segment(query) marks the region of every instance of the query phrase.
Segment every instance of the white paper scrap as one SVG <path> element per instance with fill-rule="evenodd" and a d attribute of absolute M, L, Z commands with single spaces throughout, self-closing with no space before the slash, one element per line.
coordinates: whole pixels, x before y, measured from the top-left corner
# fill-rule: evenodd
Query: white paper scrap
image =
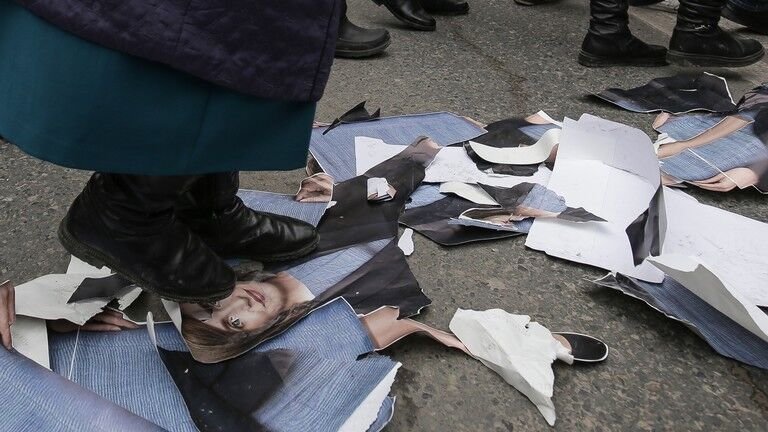
<path fill-rule="evenodd" d="M 713 307 L 755 335 L 768 342 L 768 317 L 765 313 L 722 280 L 704 264 L 693 258 L 681 255 L 669 254 L 648 259 L 668 275 Z"/>
<path fill-rule="evenodd" d="M 389 193 L 390 186 L 388 182 L 385 178 L 374 177 L 367 179 L 367 199 L 370 201 L 385 201 L 393 198 Z"/>
<path fill-rule="evenodd" d="M 554 374 L 551 365 L 554 360 L 560 359 L 570 364 L 574 360 L 567 349 L 554 338 L 548 329 L 535 322 L 531 321 L 529 316 L 511 314 L 500 309 L 478 311 L 458 309 L 450 323 L 450 329 L 477 359 L 503 377 L 505 381 L 529 398 L 536 405 L 550 426 L 554 424 L 556 419 L 555 408 L 551 399 L 554 385 Z"/>
<path fill-rule="evenodd" d="M 414 246 L 413 237 L 414 231 L 410 228 L 406 228 L 398 241 L 398 246 L 403 252 L 405 256 L 410 256 L 414 251 Z"/>
<path fill-rule="evenodd" d="M 402 363 L 397 363 L 393 369 L 387 374 L 347 419 L 338 430 L 338 432 L 363 432 L 368 431 L 371 425 L 376 421 L 380 409 L 384 401 L 388 395 L 394 382 L 398 369 L 401 367 Z"/>
<path fill-rule="evenodd" d="M 561 128 L 563 127 L 563 122 L 557 121 L 555 120 L 545 112 L 542 109 L 535 114 L 545 120 L 548 124 L 549 123 L 553 124 Z"/>
<path fill-rule="evenodd" d="M 103 274 L 49 274 L 17 286 L 15 290 L 16 300 L 16 314 L 20 315 L 50 320 L 64 319 L 78 325 L 83 325 L 92 317 L 101 312 L 103 307 L 112 299 L 97 299 L 85 300 L 69 304 L 67 302 L 77 288 L 87 277 L 96 278 L 103 277 Z"/>
<path fill-rule="evenodd" d="M 470 146 L 480 158 L 492 163 L 514 165 L 526 165 L 542 163 L 548 159 L 554 147 L 558 145 L 561 132 L 561 130 L 555 128 L 547 131 L 542 136 L 535 144 L 528 146 L 498 148 L 475 142 L 469 141 Z"/>
<path fill-rule="evenodd" d="M 667 231 L 661 255 L 672 254 L 691 256 L 703 263 L 729 287 L 753 305 L 768 306 L 768 236 L 768 224 L 764 223 L 718 208 L 702 204 L 684 192 L 668 188 L 664 188 L 667 223 Z"/>
<path fill-rule="evenodd" d="M 441 184 L 439 192 L 443 194 L 452 193 L 462 198 L 480 205 L 489 205 L 498 206 L 499 204 L 481 187 L 475 184 L 470 184 L 459 182 L 446 182 Z"/>
<path fill-rule="evenodd" d="M 556 166 L 547 187 L 562 197 L 573 207 L 580 207 L 607 220 L 599 223 L 594 222 L 576 223 L 554 218 L 536 218 L 527 237 L 526 246 L 557 257 L 614 271 L 653 283 L 660 283 L 665 275 L 647 261 L 635 267 L 631 246 L 626 229 L 639 215 L 646 211 L 660 184 L 659 166 L 650 138 L 640 130 L 585 114 L 578 122 L 567 118 L 561 135 Z"/>
<path fill-rule="evenodd" d="M 100 269 L 89 264 L 72 255 L 70 259 L 66 273 L 69 274 L 82 274 L 97 275 L 108 276 L 111 274 L 111 270 L 105 266 Z"/>
<path fill-rule="evenodd" d="M 49 347 L 46 320 L 25 316 L 17 315 L 15 323 L 11 327 L 12 340 L 14 349 L 23 355 L 50 370 Z"/>

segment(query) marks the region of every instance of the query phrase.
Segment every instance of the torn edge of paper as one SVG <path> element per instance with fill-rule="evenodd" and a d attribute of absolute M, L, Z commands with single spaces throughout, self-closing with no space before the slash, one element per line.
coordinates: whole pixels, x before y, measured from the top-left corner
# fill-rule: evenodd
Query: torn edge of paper
<path fill-rule="evenodd" d="M 545 132 L 537 142 L 529 146 L 511 147 L 506 147 L 502 148 L 490 146 L 472 141 L 469 141 L 469 145 L 476 154 L 481 158 L 486 161 L 499 164 L 512 165 L 525 165 L 538 164 L 547 160 L 551 154 L 552 150 L 559 144 L 561 129 L 554 128 Z"/>
<path fill-rule="evenodd" d="M 398 241 L 397 245 L 403 252 L 405 256 L 409 256 L 413 253 L 415 248 L 413 238 L 414 231 L 410 228 L 406 228 L 401 236 Z"/>
<path fill-rule="evenodd" d="M 373 423 L 377 420 L 379 412 L 384 401 L 388 396 L 395 379 L 398 371 L 402 364 L 397 362 L 392 369 L 366 397 L 350 416 L 346 420 L 338 430 L 338 432 L 364 432 L 368 430 Z"/>

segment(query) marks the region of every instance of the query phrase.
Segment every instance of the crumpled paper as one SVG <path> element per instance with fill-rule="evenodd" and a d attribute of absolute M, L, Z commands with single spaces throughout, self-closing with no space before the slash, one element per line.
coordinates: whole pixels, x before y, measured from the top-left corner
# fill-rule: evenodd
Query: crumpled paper
<path fill-rule="evenodd" d="M 571 365 L 574 358 L 565 347 L 553 337 L 549 330 L 536 322 L 532 322 L 529 316 L 512 314 L 500 309 L 478 311 L 458 309 L 450 323 L 450 329 L 477 359 L 503 377 L 505 381 L 529 398 L 535 404 L 550 426 L 554 425 L 556 419 L 555 408 L 551 399 L 554 385 L 554 374 L 551 365 L 557 358 Z"/>

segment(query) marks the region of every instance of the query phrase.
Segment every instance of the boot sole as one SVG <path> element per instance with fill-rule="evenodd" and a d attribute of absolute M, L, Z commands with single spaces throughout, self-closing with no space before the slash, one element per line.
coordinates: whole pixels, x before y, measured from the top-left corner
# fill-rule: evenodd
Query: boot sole
<path fill-rule="evenodd" d="M 384 44 L 371 48 L 363 50 L 335 50 L 335 56 L 341 58 L 362 58 L 371 57 L 379 54 L 386 50 L 389 46 L 392 40 L 387 40 Z"/>
<path fill-rule="evenodd" d="M 388 5 L 383 3 L 383 0 L 374 0 L 375 3 L 380 6 L 385 6 L 397 19 L 406 24 L 410 27 L 417 30 L 426 31 L 436 31 L 436 25 L 426 25 L 415 22 L 408 20 L 406 16 L 401 15 L 397 9 L 392 8 Z"/>
<path fill-rule="evenodd" d="M 743 67 L 751 65 L 761 60 L 765 54 L 764 49 L 752 55 L 739 58 L 734 58 L 694 54 L 690 54 L 682 52 L 670 50 L 667 55 L 667 59 L 672 63 L 683 66 L 726 67 Z"/>
<path fill-rule="evenodd" d="M 581 65 L 588 67 L 630 66 L 645 67 L 658 67 L 667 65 L 667 60 L 664 58 L 629 58 L 619 60 L 612 58 L 597 56 L 588 53 L 582 50 L 580 50 L 578 61 Z"/>
<path fill-rule="evenodd" d="M 258 255 L 238 255 L 234 254 L 230 255 L 221 255 L 222 258 L 227 259 L 248 259 L 254 261 L 265 263 L 269 263 L 294 260 L 306 256 L 315 250 L 319 243 L 319 236 L 316 236 L 313 242 L 305 246 L 300 249 L 282 254 Z"/>
<path fill-rule="evenodd" d="M 67 227 L 70 215 L 66 215 L 59 226 L 58 235 L 59 240 L 65 249 L 73 255 L 91 265 L 100 268 L 106 266 L 113 271 L 120 274 L 135 284 L 143 290 L 153 293 L 165 299 L 180 302 L 209 302 L 221 300 L 229 296 L 233 292 L 231 288 L 213 293 L 209 296 L 202 297 L 190 296 L 183 296 L 176 294 L 168 294 L 161 288 L 154 286 L 150 283 L 122 266 L 119 261 L 84 243 L 79 240 L 71 233 Z"/>

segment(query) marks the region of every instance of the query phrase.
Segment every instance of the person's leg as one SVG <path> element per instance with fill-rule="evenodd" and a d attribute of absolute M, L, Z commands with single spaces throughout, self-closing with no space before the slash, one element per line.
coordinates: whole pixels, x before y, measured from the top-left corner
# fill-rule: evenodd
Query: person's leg
<path fill-rule="evenodd" d="M 668 57 L 670 61 L 684 65 L 716 67 L 736 67 L 750 65 L 760 60 L 764 55 L 764 50 L 761 44 L 757 41 L 740 37 L 724 31 L 718 25 L 722 9 L 726 0 L 681 0 L 677 23 L 670 41 Z"/>
<path fill-rule="evenodd" d="M 360 27 L 351 22 L 347 16 L 347 5 L 345 0 L 342 7 L 342 15 L 335 52 L 335 57 L 346 58 L 359 58 L 370 57 L 381 53 L 388 47 L 391 41 L 390 35 L 388 31 L 384 29 L 369 29 Z"/>
<path fill-rule="evenodd" d="M 313 251 L 318 243 L 318 237 L 315 227 L 303 221 L 284 216 L 254 211 L 247 207 L 236 194 L 239 188 L 239 172 L 228 172 L 206 175 L 196 181 L 189 191 L 182 195 L 176 204 L 175 214 L 186 225 L 222 258 L 245 258 L 261 262 L 269 262 L 296 259 Z"/>
<path fill-rule="evenodd" d="M 418 30 L 429 31 L 434 31 L 436 28 L 436 22 L 434 18 L 427 13 L 421 5 L 418 0 L 372 0 L 379 5 L 383 5 L 398 19 L 410 27 Z"/>
<path fill-rule="evenodd" d="M 653 66 L 660 66 L 666 64 L 665 56 L 667 51 L 661 46 L 646 44 L 632 35 L 628 26 L 628 0 L 590 0 L 590 12 L 591 16 L 589 30 L 583 42 L 578 61 L 583 65 L 591 67 L 597 67 L 617 65 Z"/>
<path fill-rule="evenodd" d="M 75 256 L 97 267 L 106 266 L 125 277 L 140 287 L 170 300 L 194 302 L 213 301 L 227 297 L 234 288 L 235 274 L 204 242 L 176 219 L 173 209 L 178 197 L 193 184 L 197 176 L 145 176 L 97 173 L 91 177 L 83 191 L 75 200 L 59 227 L 59 238 L 65 249 Z"/>
<path fill-rule="evenodd" d="M 723 17 L 746 27 L 752 31 L 764 34 L 768 34 L 768 1 L 762 0 L 728 0 L 726 6 L 723 10 Z"/>

